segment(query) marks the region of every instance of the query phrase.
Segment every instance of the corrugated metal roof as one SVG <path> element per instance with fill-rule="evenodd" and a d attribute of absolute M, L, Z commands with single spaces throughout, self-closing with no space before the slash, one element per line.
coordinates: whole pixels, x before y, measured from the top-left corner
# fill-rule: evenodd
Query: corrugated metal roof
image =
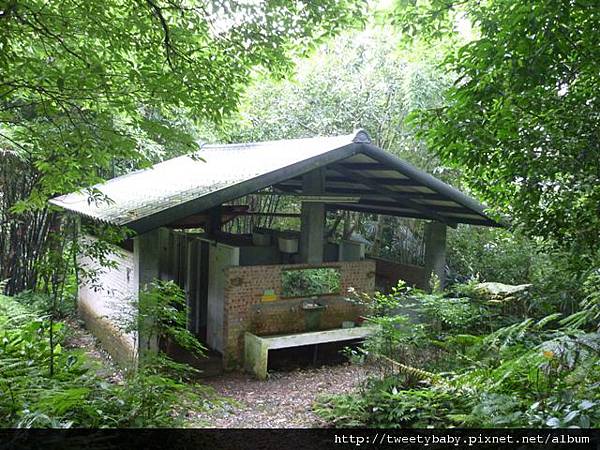
<path fill-rule="evenodd" d="M 88 217 L 116 225 L 125 225 L 169 208 L 209 194 L 299 162 L 331 151 L 352 143 L 355 134 L 342 136 L 287 140 L 242 144 L 218 145 L 206 145 L 192 156 L 181 156 L 155 165 L 150 168 L 136 171 L 110 180 L 92 187 L 106 196 L 110 201 L 90 202 L 90 194 L 84 191 L 61 196 L 49 201 L 53 204 Z"/>
<path fill-rule="evenodd" d="M 451 224 L 462 222 L 493 226 L 499 225 L 486 215 L 483 205 L 430 175 L 370 144 L 370 139 L 363 130 L 350 135 L 241 144 L 219 145 L 206 145 L 193 156 L 178 157 L 106 182 L 93 186 L 111 201 L 91 202 L 89 191 L 68 194 L 51 200 L 52 204 L 96 220 L 118 225 L 125 225 L 141 233 L 271 186 L 291 194 L 301 193 L 301 175 L 320 167 L 326 168 L 326 191 L 335 195 L 361 195 L 360 204 L 329 205 L 329 209 L 345 209 L 445 221 Z"/>

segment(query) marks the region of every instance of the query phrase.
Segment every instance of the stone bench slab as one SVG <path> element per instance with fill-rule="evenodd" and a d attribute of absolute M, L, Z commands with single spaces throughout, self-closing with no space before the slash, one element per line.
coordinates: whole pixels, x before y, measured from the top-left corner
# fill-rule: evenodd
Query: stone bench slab
<path fill-rule="evenodd" d="M 266 379 L 267 375 L 268 357 L 268 351 L 271 350 L 304 346 L 359 339 L 364 339 L 375 331 L 375 327 L 357 327 L 353 328 L 347 328 L 274 336 L 257 336 L 248 332 L 245 333 L 245 369 L 255 374 L 258 379 Z"/>

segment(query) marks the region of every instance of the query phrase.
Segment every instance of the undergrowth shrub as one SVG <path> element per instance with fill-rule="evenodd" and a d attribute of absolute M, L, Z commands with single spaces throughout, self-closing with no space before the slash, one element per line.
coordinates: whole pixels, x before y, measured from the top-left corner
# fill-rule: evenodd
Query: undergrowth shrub
<path fill-rule="evenodd" d="M 412 427 L 421 428 L 460 425 L 465 411 L 469 409 L 469 405 L 472 401 L 468 393 L 455 388 L 441 388 L 433 386 L 426 388 L 419 387 L 407 388 L 396 377 L 386 377 L 382 379 L 372 379 L 368 381 L 364 389 L 359 395 L 353 394 L 347 394 L 339 396 L 326 396 L 321 398 L 315 409 L 317 414 L 331 424 L 337 427 L 366 427 L 399 428 Z"/>
<path fill-rule="evenodd" d="M 447 257 L 451 280 L 458 282 L 464 282 L 474 278 L 483 281 L 492 281 L 510 284 L 517 284 L 526 283 L 530 280 L 532 268 L 538 263 L 539 256 L 534 243 L 530 239 L 516 235 L 508 230 L 460 225 L 455 229 L 450 229 L 448 233 Z"/>
<path fill-rule="evenodd" d="M 50 376 L 49 365 L 50 352 L 49 337 L 50 320 L 43 312 L 22 304 L 10 297 L 0 296 L 0 427 L 172 427 L 183 426 L 187 411 L 193 405 L 196 410 L 208 401 L 219 401 L 207 388 L 191 383 L 195 371 L 188 366 L 174 362 L 159 352 L 143 354 L 137 370 L 130 371 L 122 383 L 110 383 L 99 374 L 100 363 L 90 358 L 80 349 L 66 349 L 63 344 L 69 328 L 62 322 L 54 322 L 54 374 Z M 199 348 L 180 328 L 182 315 L 176 305 L 179 297 L 171 284 L 155 285 L 154 298 L 161 296 L 166 299 L 175 294 L 174 304 L 166 300 L 162 304 L 166 311 L 158 317 L 166 322 L 167 334 L 179 338 L 183 345 Z"/>
<path fill-rule="evenodd" d="M 560 312 L 544 314 L 545 310 L 537 305 L 536 294 L 524 296 L 524 304 L 517 308 L 512 307 L 517 300 L 509 297 L 507 301 L 489 300 L 472 284 L 455 286 L 447 293 L 426 293 L 400 285 L 388 295 L 360 296 L 360 301 L 371 304 L 373 314 L 367 319 L 379 329 L 366 343 L 363 351 L 384 370 L 367 382 L 359 393 L 321 398 L 314 410 L 334 426 L 385 427 L 599 427 L 600 420 L 600 272 L 592 269 L 581 287 L 585 295 L 578 305 L 578 311 L 566 316 Z"/>

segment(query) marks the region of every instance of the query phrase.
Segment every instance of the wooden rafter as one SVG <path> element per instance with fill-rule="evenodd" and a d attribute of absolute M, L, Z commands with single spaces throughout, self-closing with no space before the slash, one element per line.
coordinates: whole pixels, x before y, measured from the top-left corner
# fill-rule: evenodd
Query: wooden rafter
<path fill-rule="evenodd" d="M 382 208 L 374 208 L 366 205 L 344 204 L 330 204 L 326 206 L 328 211 L 333 211 L 340 210 L 374 214 L 378 214 L 390 216 L 423 219 L 430 219 L 430 217 L 417 212 L 406 212 Z M 489 224 L 482 220 L 459 218 L 460 222 L 474 225 L 489 226 Z M 454 228 L 457 224 L 455 222 L 450 221 L 446 224 Z M 502 225 L 494 225 L 498 227 Z"/>
<path fill-rule="evenodd" d="M 364 171 L 371 170 L 376 171 L 374 170 L 385 171 L 391 169 L 386 165 L 378 162 L 360 163 L 347 162 L 345 163 L 340 163 L 341 166 L 349 170 L 359 170 Z"/>
<path fill-rule="evenodd" d="M 401 178 L 391 178 L 377 177 L 373 179 L 376 180 L 378 184 L 389 186 L 421 186 L 417 181 L 411 179 Z M 327 182 L 342 183 L 354 183 L 354 180 L 350 179 L 346 177 L 332 176 L 327 176 L 326 178 Z"/>
<path fill-rule="evenodd" d="M 382 197 L 388 197 L 371 189 L 341 188 L 327 188 L 324 194 L 327 195 L 333 195 L 337 194 L 344 195 L 363 195 L 367 196 L 378 195 Z M 398 197 L 413 199 L 433 200 L 448 201 L 448 198 L 438 193 L 420 192 L 396 192 Z M 287 196 L 302 195 L 299 191 L 299 186 L 294 186 L 286 184 L 279 184 L 275 187 L 282 192 L 261 192 L 256 194 L 261 195 L 289 195 Z"/>
<path fill-rule="evenodd" d="M 439 221 L 447 224 L 451 224 L 451 222 L 448 218 L 438 214 L 426 207 L 407 198 L 402 196 L 397 196 L 398 192 L 392 190 L 384 186 L 380 185 L 373 179 L 365 176 L 355 171 L 349 170 L 341 164 L 335 164 L 332 168 L 347 177 L 355 180 L 359 183 L 372 189 L 408 207 L 417 211 L 431 219 Z"/>

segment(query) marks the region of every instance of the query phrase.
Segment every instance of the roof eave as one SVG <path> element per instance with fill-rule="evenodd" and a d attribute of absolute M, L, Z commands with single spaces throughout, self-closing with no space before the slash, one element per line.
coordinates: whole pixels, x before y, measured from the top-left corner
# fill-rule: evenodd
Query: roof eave
<path fill-rule="evenodd" d="M 501 227 L 506 227 L 510 224 L 502 220 L 496 220 L 491 217 L 485 212 L 486 207 L 479 202 L 440 180 L 402 160 L 395 156 L 384 151 L 375 145 L 368 143 L 361 144 L 361 152 L 370 157 L 380 162 L 391 166 L 408 177 L 420 182 L 425 186 L 445 196 L 468 209 L 474 212 L 490 223 L 490 226 Z"/>
<path fill-rule="evenodd" d="M 296 163 L 236 184 L 221 189 L 210 194 L 158 212 L 154 214 L 126 223 L 128 227 L 140 234 L 159 227 L 165 224 L 182 219 L 192 214 L 207 210 L 222 204 L 253 193 L 270 186 L 307 173 L 311 171 L 350 157 L 360 153 L 363 144 L 351 142 L 346 145 L 322 154 L 300 161 Z"/>

